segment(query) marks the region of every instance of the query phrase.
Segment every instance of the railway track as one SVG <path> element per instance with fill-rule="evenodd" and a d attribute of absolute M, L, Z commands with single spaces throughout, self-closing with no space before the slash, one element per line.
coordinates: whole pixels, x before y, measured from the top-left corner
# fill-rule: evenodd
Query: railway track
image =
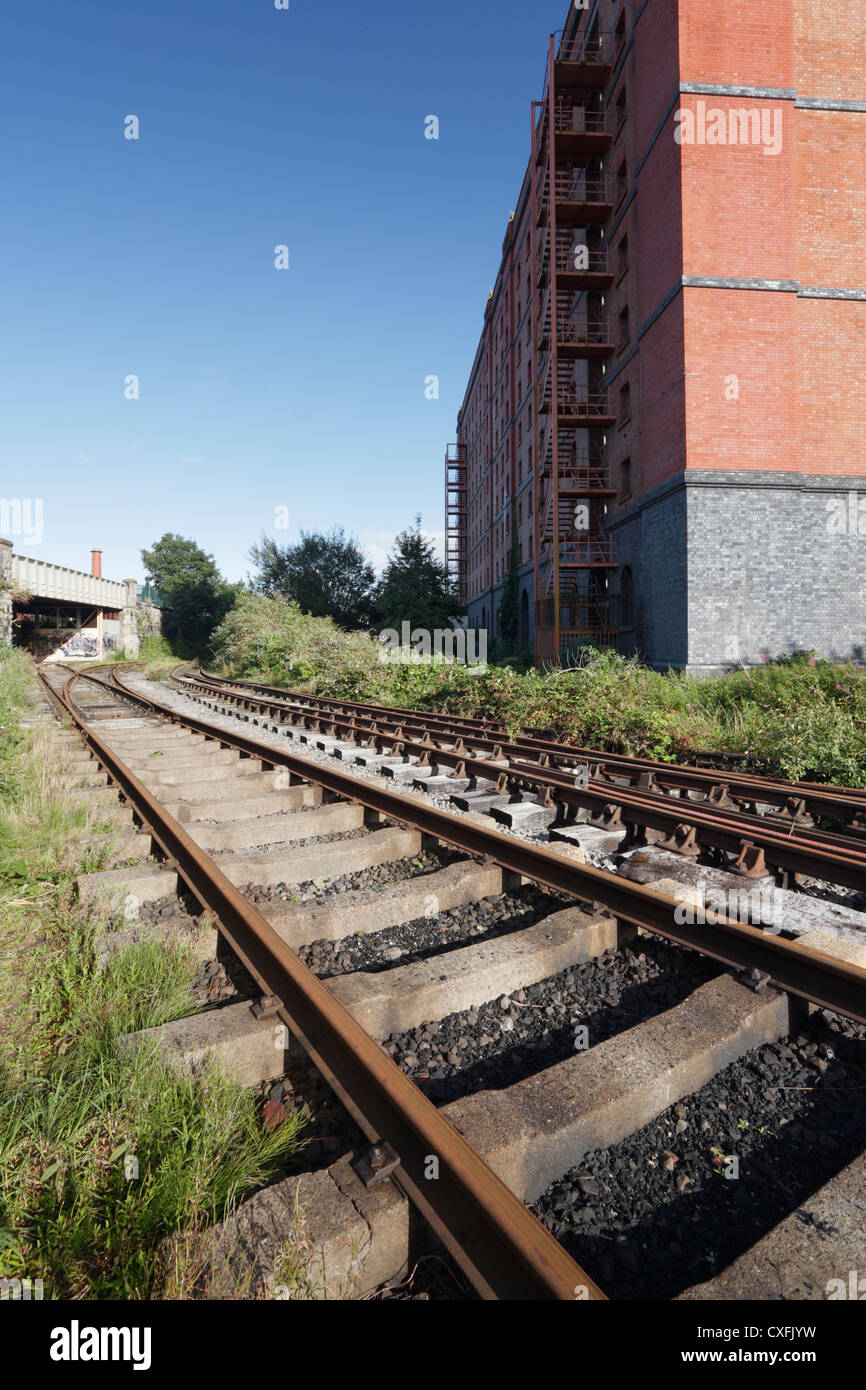
<path fill-rule="evenodd" d="M 335 716 L 355 717 L 363 728 L 367 721 L 375 727 L 404 727 L 410 729 L 437 730 L 460 737 L 477 739 L 478 748 L 492 747 L 520 757 L 559 760 L 567 766 L 588 764 L 605 775 L 619 771 L 631 781 L 651 772 L 664 787 L 719 793 L 723 787 L 746 801 L 769 800 L 781 806 L 789 796 L 797 800 L 813 792 L 823 797 L 841 798 L 842 816 L 847 820 L 849 798 L 866 810 L 866 789 L 829 786 L 807 781 L 793 782 L 737 771 L 735 766 L 715 767 L 711 770 L 627 755 L 618 755 L 563 743 L 528 730 L 509 743 L 504 725 L 495 721 L 469 717 L 415 712 L 400 708 L 307 695 L 255 682 L 213 676 L 201 669 L 191 675 L 182 662 L 172 674 L 177 681 L 194 679 L 225 695 L 235 693 L 241 706 L 249 694 L 269 697 L 278 706 L 289 706 L 304 718 L 327 721 Z M 705 750 L 694 753 L 696 761 L 709 764 L 734 764 L 746 760 L 748 755 Z"/>
<path fill-rule="evenodd" d="M 355 1170 L 342 1160 L 327 1170 L 336 1192 L 363 1219 L 370 1249 L 356 1292 L 411 1254 L 404 1220 L 394 1216 L 404 1194 L 484 1298 L 598 1298 L 603 1291 L 528 1209 L 596 1145 L 615 1145 L 696 1093 L 726 1067 L 797 1032 L 810 1005 L 859 1026 L 866 1023 L 866 971 L 843 956 L 860 956 L 817 930 L 796 941 L 722 913 L 684 913 L 671 893 L 585 862 L 577 842 L 535 840 L 477 814 L 471 798 L 463 814 L 441 808 L 444 797 L 479 791 L 492 811 L 525 806 L 545 835 L 600 831 L 627 844 L 664 830 L 659 851 L 688 866 L 707 847 L 746 871 L 738 880 L 750 884 L 772 864 L 778 876 L 808 873 L 858 889 L 863 886 L 862 793 L 832 793 L 838 831 L 822 831 L 793 814 L 784 830 L 765 815 L 732 810 L 710 796 L 716 782 L 616 786 L 602 756 L 586 787 L 574 787 L 570 769 L 584 750 L 538 750 L 537 758 L 462 721 L 392 723 L 395 712 L 319 709 L 176 672 L 175 702 L 114 669 L 41 675 L 54 703 L 72 718 L 108 788 L 82 786 L 82 794 L 122 795 L 142 829 L 119 848 L 127 865 L 81 879 L 83 896 L 116 895 L 120 940 L 131 931 L 162 930 L 152 913 L 184 892 L 215 916 L 220 936 L 255 983 L 255 995 L 164 1029 L 177 1053 L 209 1050 L 242 1060 L 250 1081 L 274 1081 L 273 1027 L 284 1024 L 334 1091 L 366 1142 Z M 585 1039 L 573 1005 L 586 981 L 641 959 L 645 1001 L 631 1027 L 606 1025 Z M 478 1081 L 491 1061 L 507 1059 L 512 1034 L 541 1057 L 511 1084 L 488 1087 Z M 750 777 L 737 784 L 738 799 L 783 809 L 799 791 L 777 783 L 772 797 Z M 434 1036 L 455 1018 L 467 1036 L 443 1058 Z M 290 751 L 288 734 L 323 745 L 314 758 Z M 257 739 L 240 730 L 237 713 L 262 719 Z M 455 1097 L 437 1107 L 429 1097 L 447 1081 Z M 408 769 L 405 787 L 371 774 Z M 193 702 L 218 704 L 223 712 L 201 719 Z M 363 778 L 347 770 L 351 756 L 366 759 Z M 809 791 L 807 815 L 824 802 Z M 526 1032 L 535 1010 L 538 1036 Z M 587 811 L 602 824 L 577 821 Z"/>
<path fill-rule="evenodd" d="M 239 710 L 254 711 L 282 726 L 322 733 L 351 755 L 363 748 L 395 758 L 386 771 L 451 797 L 460 809 L 487 812 L 506 826 L 553 827 L 555 839 L 581 841 L 581 831 L 571 828 L 584 818 L 603 831 L 624 831 L 626 845 L 654 840 L 663 848 L 694 859 L 707 849 L 730 861 L 746 877 L 762 879 L 772 870 L 781 884 L 792 884 L 799 872 L 863 893 L 866 889 L 866 793 L 857 789 L 820 789 L 744 776 L 733 782 L 710 772 L 624 759 L 608 763 L 603 755 L 559 744 L 537 747 L 482 735 L 460 720 L 407 716 L 405 711 L 375 709 L 369 718 L 358 713 L 363 707 L 327 701 L 327 714 L 296 697 L 279 700 L 238 690 L 236 683 L 186 675 L 177 670 L 173 677 L 179 687 Z M 845 832 L 818 829 L 812 817 L 843 823 Z"/>

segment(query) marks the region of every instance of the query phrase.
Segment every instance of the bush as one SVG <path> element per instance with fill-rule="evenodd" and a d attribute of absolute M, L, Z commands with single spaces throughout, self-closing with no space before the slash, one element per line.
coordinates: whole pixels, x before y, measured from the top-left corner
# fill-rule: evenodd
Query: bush
<path fill-rule="evenodd" d="M 583 648 L 575 654 L 575 668 L 547 674 L 510 665 L 468 668 L 455 663 L 392 665 L 381 663 L 375 640 L 362 633 L 343 633 L 331 620 L 307 617 L 286 601 L 245 594 L 217 630 L 212 643 L 224 672 L 333 697 L 500 721 L 512 736 L 522 730 L 551 733 L 554 738 L 585 748 L 673 761 L 689 761 L 697 749 L 745 752 L 755 770 L 774 776 L 866 786 L 866 673 L 859 667 L 834 665 L 805 652 L 720 676 L 698 678 L 675 672 L 660 673 L 612 652 Z"/>

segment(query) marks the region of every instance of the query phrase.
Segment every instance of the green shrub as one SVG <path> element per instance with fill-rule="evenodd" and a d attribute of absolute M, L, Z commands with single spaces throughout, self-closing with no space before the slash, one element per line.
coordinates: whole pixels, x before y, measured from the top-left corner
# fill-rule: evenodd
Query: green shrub
<path fill-rule="evenodd" d="M 522 730 L 551 733 L 555 738 L 586 748 L 673 761 L 688 761 L 698 749 L 745 752 L 754 768 L 769 775 L 866 786 L 866 673 L 862 668 L 819 660 L 810 653 L 796 653 L 750 670 L 739 669 L 722 676 L 699 678 L 675 672 L 659 672 L 616 654 L 584 647 L 574 654 L 574 668 L 550 673 L 508 665 L 468 668 L 452 663 L 393 665 L 381 663 L 374 639 L 362 633 L 344 633 L 328 619 L 313 619 L 283 600 L 243 594 L 215 634 L 214 647 L 224 672 L 331 697 L 500 721 L 512 735 Z"/>

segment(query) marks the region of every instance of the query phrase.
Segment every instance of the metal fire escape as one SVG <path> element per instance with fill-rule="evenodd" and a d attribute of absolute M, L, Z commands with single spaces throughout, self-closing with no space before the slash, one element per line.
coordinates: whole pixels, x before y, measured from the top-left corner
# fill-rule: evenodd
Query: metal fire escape
<path fill-rule="evenodd" d="M 445 466 L 446 480 L 446 566 L 460 603 L 465 604 L 467 600 L 467 476 L 466 445 L 461 443 L 447 445 Z"/>
<path fill-rule="evenodd" d="M 603 360 L 616 350 L 603 294 L 615 279 L 601 229 L 613 212 L 614 190 L 604 159 L 613 138 L 603 97 L 611 76 L 612 36 L 592 30 L 567 37 L 551 36 L 544 99 L 533 104 L 532 195 L 533 257 L 533 327 L 536 369 L 534 408 L 536 532 L 535 543 L 536 659 L 561 662 L 580 644 L 615 646 L 617 636 L 607 582 L 615 564 L 612 541 L 604 526 L 606 500 L 614 495 L 605 460 L 605 431 L 614 424 L 602 369 Z"/>

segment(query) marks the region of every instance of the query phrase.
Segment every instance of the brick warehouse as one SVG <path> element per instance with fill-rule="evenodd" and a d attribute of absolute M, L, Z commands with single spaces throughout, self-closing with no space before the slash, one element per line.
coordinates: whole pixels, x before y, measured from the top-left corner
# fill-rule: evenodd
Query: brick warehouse
<path fill-rule="evenodd" d="M 861 0 L 760 0 L 600 0 L 588 10 L 571 7 L 564 32 L 550 39 L 545 87 L 532 107 L 530 161 L 502 246 L 502 257 L 446 466 L 446 523 L 448 563 L 468 605 L 469 621 L 494 637 L 515 525 L 520 557 L 520 643 L 544 662 L 590 638 L 653 663 L 701 672 L 805 647 L 830 657 L 866 660 L 866 291 L 863 271 L 866 219 L 866 7 Z"/>

